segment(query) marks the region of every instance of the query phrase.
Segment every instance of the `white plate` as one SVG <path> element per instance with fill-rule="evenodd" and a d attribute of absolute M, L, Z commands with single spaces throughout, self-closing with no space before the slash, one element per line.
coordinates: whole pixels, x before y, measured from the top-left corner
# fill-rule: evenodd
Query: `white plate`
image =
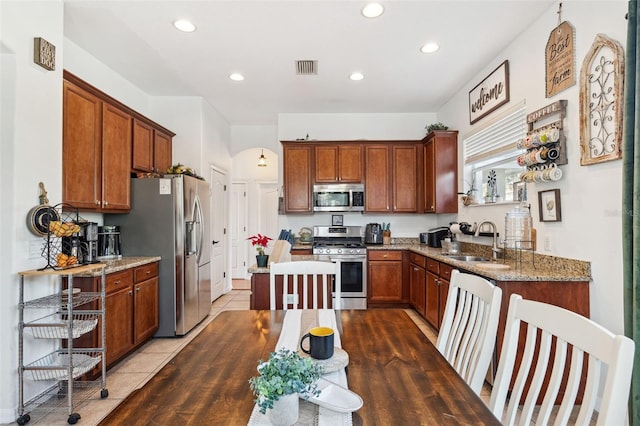
<path fill-rule="evenodd" d="M 321 392 L 319 396 L 310 396 L 307 400 L 311 402 L 328 409 L 339 412 L 347 413 L 355 411 L 361 408 L 363 404 L 363 401 L 361 397 L 355 393 L 343 387 L 325 379 L 321 378 L 318 381 L 318 388 Z"/>
<path fill-rule="evenodd" d="M 81 291 L 81 289 L 79 288 L 73 288 L 72 294 L 74 295 L 80 293 Z M 70 290 L 66 289 L 62 291 L 63 296 L 64 295 L 68 295 Z"/>

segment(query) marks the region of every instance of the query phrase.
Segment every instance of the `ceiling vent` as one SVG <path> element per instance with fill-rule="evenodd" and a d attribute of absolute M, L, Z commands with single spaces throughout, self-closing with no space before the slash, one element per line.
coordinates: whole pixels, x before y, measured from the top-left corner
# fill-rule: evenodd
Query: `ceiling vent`
<path fill-rule="evenodd" d="M 317 70 L 318 60 L 296 60 L 296 75 L 317 75 Z"/>

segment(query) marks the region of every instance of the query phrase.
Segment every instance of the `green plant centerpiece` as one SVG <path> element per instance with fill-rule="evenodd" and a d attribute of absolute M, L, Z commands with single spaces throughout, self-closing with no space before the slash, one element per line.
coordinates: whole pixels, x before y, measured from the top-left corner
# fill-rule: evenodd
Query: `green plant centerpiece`
<path fill-rule="evenodd" d="M 426 126 L 425 129 L 427 130 L 427 134 L 428 134 L 435 130 L 448 130 L 448 126 L 446 126 L 442 123 L 441 122 L 437 122 Z"/>
<path fill-rule="evenodd" d="M 283 348 L 276 352 L 272 352 L 266 362 L 259 360 L 258 367 L 259 375 L 249 379 L 250 387 L 256 397 L 255 403 L 260 407 L 260 413 L 265 414 L 268 409 L 272 409 L 276 401 L 285 396 L 297 393 L 307 399 L 310 395 L 319 396 L 320 392 L 316 383 L 323 373 L 323 368 L 310 358 L 302 357 L 296 352 Z"/>

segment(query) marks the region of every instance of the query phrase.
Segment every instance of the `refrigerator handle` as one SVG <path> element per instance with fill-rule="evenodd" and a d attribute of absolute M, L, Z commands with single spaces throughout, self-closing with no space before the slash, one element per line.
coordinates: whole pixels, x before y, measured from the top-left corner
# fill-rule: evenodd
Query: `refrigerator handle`
<path fill-rule="evenodd" d="M 186 238 L 185 245 L 186 256 L 190 256 L 196 254 L 197 250 L 195 234 L 196 228 L 196 221 L 185 221 L 186 230 L 185 237 Z"/>
<path fill-rule="evenodd" d="M 194 215 L 196 216 L 195 221 L 197 228 L 197 240 L 196 245 L 197 261 L 199 265 L 202 253 L 202 247 L 204 235 L 204 216 L 198 195 L 195 198 L 195 204 Z"/>

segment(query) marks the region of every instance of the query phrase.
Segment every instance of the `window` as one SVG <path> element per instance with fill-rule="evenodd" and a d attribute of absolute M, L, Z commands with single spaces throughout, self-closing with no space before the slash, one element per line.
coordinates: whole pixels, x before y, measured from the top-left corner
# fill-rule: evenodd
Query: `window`
<path fill-rule="evenodd" d="M 464 169 L 465 186 L 462 192 L 466 192 L 473 187 L 476 204 L 482 204 L 500 202 L 512 202 L 517 201 L 517 194 L 513 193 L 514 183 L 519 182 L 524 167 L 518 165 L 517 158 L 524 150 L 516 148 L 516 142 L 526 136 L 527 128 L 524 100 L 523 101 L 478 131 L 463 140 L 465 162 Z"/>

